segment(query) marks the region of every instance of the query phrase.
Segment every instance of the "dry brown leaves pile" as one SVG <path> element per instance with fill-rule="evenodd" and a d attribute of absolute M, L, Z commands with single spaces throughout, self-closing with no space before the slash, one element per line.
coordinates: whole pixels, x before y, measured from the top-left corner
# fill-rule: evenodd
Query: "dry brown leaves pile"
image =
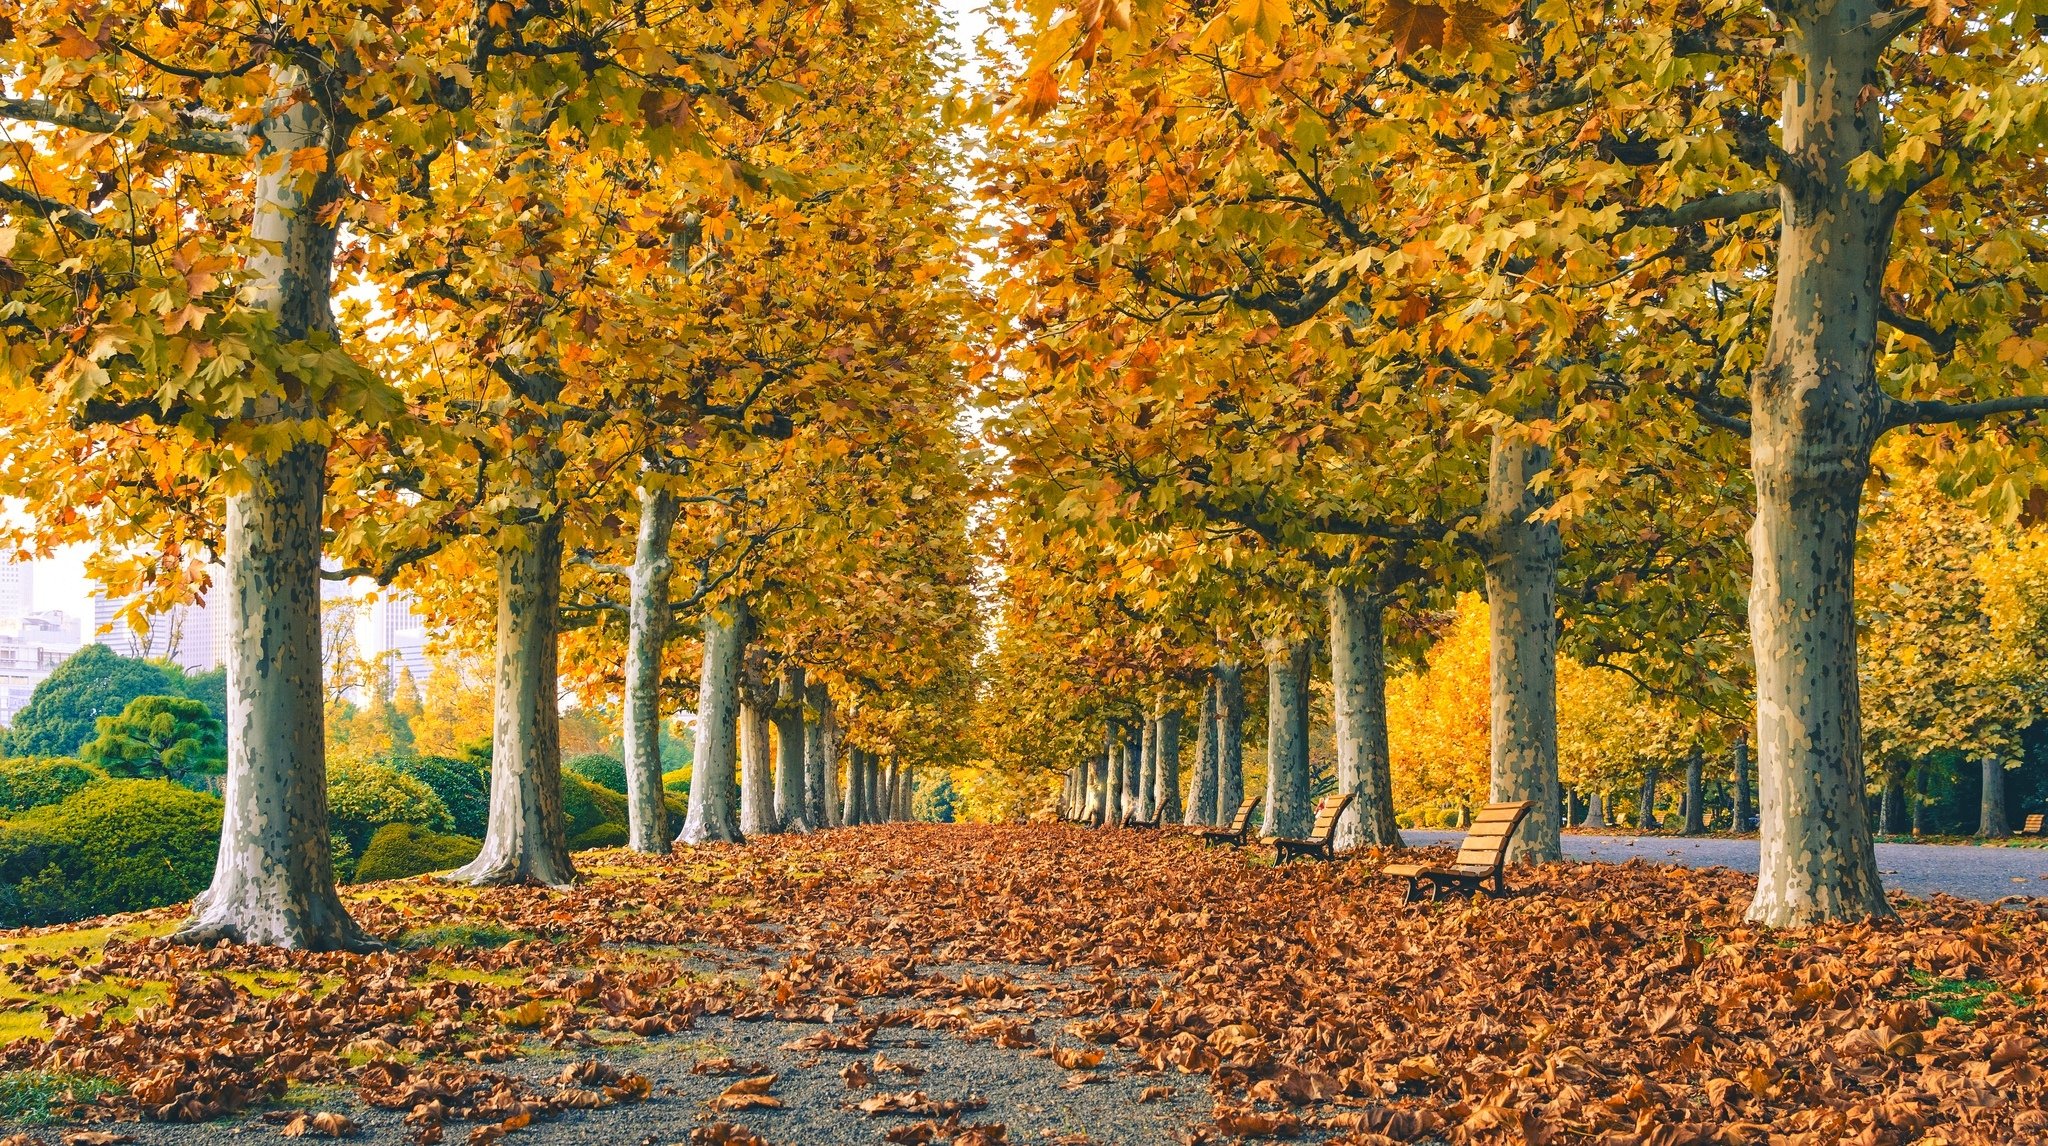
<path fill-rule="evenodd" d="M 0 1050 L 5 1065 L 108 1074 L 130 1084 L 100 1115 L 191 1120 L 273 1098 L 290 1082 L 352 1082 L 369 1104 L 401 1110 L 424 1142 L 458 1119 L 483 1143 L 558 1111 L 644 1098 L 647 1081 L 588 1063 L 540 1086 L 486 1068 L 530 1039 L 562 1046 L 687 1029 L 702 1014 L 840 1023 L 791 1045 L 801 1050 L 866 1055 L 877 1028 L 913 1026 L 1048 1057 L 1064 1069 L 1130 1069 L 1213 1093 L 1213 1122 L 1195 1136 L 1284 1136 L 1312 1126 L 1341 1130 L 1346 1141 L 1695 1143 L 2012 1142 L 2048 1136 L 2048 924 L 2034 913 L 1942 899 L 1885 923 L 1769 933 L 1743 924 L 1748 878 L 1643 865 L 1564 865 L 1521 875 L 1509 900 L 1404 909 L 1374 859 L 1275 868 L 1156 832 L 897 825 L 707 848 L 659 861 L 606 853 L 609 870 L 567 893 L 511 888 L 456 898 L 425 882 L 352 905 L 365 925 L 389 935 L 426 920 L 489 919 L 557 938 L 502 949 L 348 956 L 111 942 L 92 974 L 170 983 L 170 999 L 122 1022 L 89 1012 Z M 1001 1143 L 1002 1128 L 959 1123 L 974 1102 L 882 1088 L 885 1058 L 845 1067 L 849 1108 L 925 1118 L 890 1130 L 905 1142 Z M 294 973 L 335 986 L 258 998 L 219 971 Z M 724 951 L 737 976 L 684 975 L 664 950 L 685 945 Z M 1968 1022 L 1938 1012 L 1929 985 L 1978 983 Z M 764 1105 L 774 1081 L 753 1074 L 720 1096 L 724 1107 Z M 753 1132 L 724 1121 L 700 1128 L 695 1141 L 751 1143 Z M 1029 1017 L 1066 1017 L 1057 1045 L 1038 1047 Z M 516 986 L 448 976 L 528 968 Z"/>

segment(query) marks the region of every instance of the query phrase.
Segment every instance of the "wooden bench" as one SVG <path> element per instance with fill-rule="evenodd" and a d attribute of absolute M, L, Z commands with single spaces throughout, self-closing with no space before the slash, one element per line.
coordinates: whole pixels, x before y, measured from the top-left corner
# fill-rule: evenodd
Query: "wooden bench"
<path fill-rule="evenodd" d="M 2019 834 L 2023 836 L 2040 836 L 2044 834 L 2044 822 L 2048 822 L 2048 817 L 2038 813 L 2027 816 L 2020 830 Z"/>
<path fill-rule="evenodd" d="M 1245 798 L 1227 828 L 1197 828 L 1194 833 L 1206 844 L 1244 844 L 1248 835 L 1250 818 L 1263 797 L 1255 794 Z"/>
<path fill-rule="evenodd" d="M 1156 818 L 1148 820 L 1139 817 L 1137 811 L 1133 809 L 1125 813 L 1122 822 L 1122 827 L 1134 829 L 1158 829 L 1161 825 L 1160 820 Z"/>
<path fill-rule="evenodd" d="M 1292 858 L 1316 857 L 1328 860 L 1334 858 L 1334 838 L 1339 818 L 1355 796 L 1351 792 L 1332 792 L 1319 802 L 1315 820 L 1308 838 L 1272 837 L 1267 840 L 1275 847 L 1275 866 Z"/>
<path fill-rule="evenodd" d="M 1408 879 L 1408 887 L 1402 903 L 1412 902 L 1422 884 L 1428 883 L 1430 898 L 1434 902 L 1445 886 L 1484 891 L 1489 880 L 1493 886 L 1489 894 L 1497 896 L 1505 892 L 1504 868 L 1507 851 L 1515 832 L 1533 806 L 1531 802 L 1488 804 L 1474 821 L 1454 862 L 1446 867 L 1424 864 L 1393 864 L 1382 869 L 1384 874 Z"/>

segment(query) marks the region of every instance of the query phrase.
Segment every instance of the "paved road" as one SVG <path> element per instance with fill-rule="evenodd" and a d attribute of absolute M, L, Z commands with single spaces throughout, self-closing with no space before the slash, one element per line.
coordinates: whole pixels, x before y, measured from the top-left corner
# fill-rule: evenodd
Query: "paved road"
<path fill-rule="evenodd" d="M 1886 888 L 1921 897 L 1940 892 L 1987 902 L 2012 894 L 2048 897 L 2048 849 L 1960 845 L 1879 843 L 1875 850 Z M 1752 839 L 1649 837 L 1566 833 L 1563 848 L 1568 860 L 1622 862 L 1632 858 L 1691 867 L 1720 866 L 1752 874 L 1758 869 L 1758 843 Z M 1447 831 L 1404 831 L 1403 838 L 1411 844 L 1457 843 L 1462 833 Z"/>

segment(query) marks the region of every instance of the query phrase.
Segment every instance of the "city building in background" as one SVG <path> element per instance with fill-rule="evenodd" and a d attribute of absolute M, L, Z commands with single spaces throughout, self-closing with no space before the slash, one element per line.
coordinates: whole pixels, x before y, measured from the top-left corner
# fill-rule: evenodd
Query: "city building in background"
<path fill-rule="evenodd" d="M 28 702 L 36 685 L 49 675 L 50 671 L 81 647 L 80 620 L 61 610 L 35 610 L 33 565 L 29 563 L 0 563 L 0 725 L 8 722 Z"/>
<path fill-rule="evenodd" d="M 114 597 L 95 590 L 86 600 L 90 613 L 83 619 L 63 610 L 35 608 L 35 562 L 0 564 L 0 726 L 9 723 L 53 669 L 87 643 L 102 643 L 123 656 L 170 662 L 191 673 L 221 668 L 225 661 L 228 619 L 225 599 L 217 593 L 196 604 L 177 606 L 133 624 L 121 614 L 133 597 Z M 348 640 L 329 640 L 333 647 L 351 646 L 352 654 L 389 672 L 388 686 L 395 687 L 402 671 L 409 671 L 422 687 L 430 671 L 427 628 L 408 594 L 387 590 L 369 598 L 366 585 L 327 581 L 322 588 L 328 624 L 348 626 Z M 214 569 L 214 585 L 224 585 L 224 570 Z M 346 601 L 351 607 L 332 608 Z"/>

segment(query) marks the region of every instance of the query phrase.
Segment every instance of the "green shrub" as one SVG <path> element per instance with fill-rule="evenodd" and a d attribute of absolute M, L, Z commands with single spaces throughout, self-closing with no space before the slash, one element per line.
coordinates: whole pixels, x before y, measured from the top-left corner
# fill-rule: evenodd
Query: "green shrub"
<path fill-rule="evenodd" d="M 481 837 L 486 829 L 489 801 L 488 765 L 480 768 L 474 760 L 431 755 L 426 755 L 392 762 L 396 770 L 425 784 L 441 798 L 451 817 L 453 831 L 460 835 Z"/>
<path fill-rule="evenodd" d="M 89 785 L 59 803 L 34 809 L 0 825 L 0 926 L 26 926 L 65 922 L 92 915 L 138 910 L 193 898 L 209 882 L 217 855 L 222 812 L 221 800 L 162 780 L 109 780 Z"/>
<path fill-rule="evenodd" d="M 104 770 L 67 757 L 22 757 L 0 760 L 0 817 L 15 815 L 33 808 L 59 803 L 91 783 L 108 777 Z"/>
<path fill-rule="evenodd" d="M 663 787 L 665 791 L 683 796 L 687 796 L 690 787 L 692 768 L 687 766 L 666 772 L 662 776 Z"/>
<path fill-rule="evenodd" d="M 625 825 L 613 823 L 601 823 L 570 839 L 570 850 L 578 851 L 599 848 L 624 846 L 628 840 L 628 831 Z"/>
<path fill-rule="evenodd" d="M 80 760 L 103 767 L 112 777 L 187 779 L 223 773 L 226 753 L 224 729 L 203 701 L 174 696 L 148 695 L 131 700 L 119 715 L 96 718 L 97 735 L 79 749 Z"/>
<path fill-rule="evenodd" d="M 121 656 L 103 644 L 86 645 L 53 669 L 49 676 L 35 686 L 28 704 L 16 714 L 4 737 L 5 753 L 10 756 L 73 755 L 96 734 L 97 717 L 118 715 L 136 697 L 177 691 L 170 674 L 161 665 Z"/>
<path fill-rule="evenodd" d="M 566 771 L 592 781 L 616 793 L 624 794 L 626 790 L 626 778 L 622 759 L 607 753 L 598 752 L 580 755 L 568 760 L 564 766 Z"/>
<path fill-rule="evenodd" d="M 329 769 L 328 790 L 332 831 L 346 838 L 358 855 L 363 855 L 371 835 L 387 824 L 411 824 L 436 832 L 446 832 L 454 825 L 447 806 L 431 787 L 417 779 L 382 764 L 339 764 Z"/>
<path fill-rule="evenodd" d="M 458 867 L 474 859 L 480 849 L 480 841 L 468 836 L 439 834 L 408 823 L 392 823 L 379 828 L 371 837 L 355 867 L 355 878 L 358 882 L 397 879 Z"/>
<path fill-rule="evenodd" d="M 574 773 L 565 771 L 562 776 L 564 814 L 567 839 L 574 840 L 602 824 L 626 825 L 626 797 Z"/>

